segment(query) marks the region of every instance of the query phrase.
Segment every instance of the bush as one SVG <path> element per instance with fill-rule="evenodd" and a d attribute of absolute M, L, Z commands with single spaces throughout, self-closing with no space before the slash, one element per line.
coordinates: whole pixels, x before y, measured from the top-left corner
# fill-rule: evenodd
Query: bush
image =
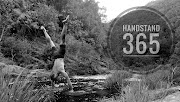
<path fill-rule="evenodd" d="M 31 61 L 27 56 L 29 56 L 27 55 L 31 56 L 31 53 L 32 51 L 30 43 L 29 44 L 27 40 L 19 40 L 13 37 L 9 37 L 5 40 L 4 40 L 1 46 L 2 47 L 1 50 L 2 54 L 3 52 L 4 57 L 9 58 L 13 61 L 16 62 L 18 63 L 16 64 L 20 64 L 24 63 L 26 65 L 32 62 Z"/>
<path fill-rule="evenodd" d="M 99 102 L 147 102 L 151 101 L 150 98 L 148 91 L 148 89 L 146 85 L 141 83 L 142 82 L 132 82 L 127 86 L 122 88 L 124 89 L 120 91 L 121 93 L 122 94 L 112 97 L 114 98 L 103 99 Z"/>
<path fill-rule="evenodd" d="M 124 88 L 119 92 L 121 92 L 120 94 L 107 99 L 105 98 L 106 99 L 101 99 L 100 102 L 150 102 L 158 99 L 162 99 L 164 98 L 172 92 L 173 91 L 163 90 L 149 90 L 148 86 L 144 83 L 140 81 L 136 81 L 138 82 L 130 82 L 126 87 L 122 87 Z"/>
<path fill-rule="evenodd" d="M 146 75 L 143 80 L 150 90 L 158 89 L 163 88 L 168 88 L 170 84 L 170 79 L 171 81 L 170 77 L 171 79 L 171 74 L 169 70 L 159 70 L 155 72 L 150 74 Z"/>
<path fill-rule="evenodd" d="M 144 84 L 140 82 L 136 82 L 134 83 L 133 81 L 130 85 L 123 90 L 125 92 L 122 92 L 122 99 L 126 101 L 123 102 L 146 102 L 150 101 L 150 97 L 148 91 L 148 87 Z"/>
<path fill-rule="evenodd" d="M 31 82 L 30 79 L 26 77 L 24 78 L 19 77 L 21 76 L 22 72 L 21 73 L 16 79 L 15 77 L 15 81 L 11 80 L 13 79 L 9 77 L 4 78 L 6 77 L 0 72 L 0 98 L 1 102 L 47 102 L 52 101 L 53 95 L 54 95 L 52 91 L 48 91 L 44 89 L 46 88 L 41 87 L 40 89 L 36 89 L 36 91 L 34 88 L 35 82 L 36 81 L 31 79 Z"/>
<path fill-rule="evenodd" d="M 112 92 L 109 93 L 112 93 L 121 92 L 121 89 L 129 84 L 125 81 L 125 79 L 133 77 L 132 76 L 132 74 L 126 71 L 123 71 L 119 70 L 121 71 L 116 71 L 116 72 L 112 74 L 113 75 L 109 77 L 105 80 L 105 84 L 104 87 Z"/>
<path fill-rule="evenodd" d="M 77 40 L 72 36 L 68 36 L 68 46 L 66 56 L 67 54 L 66 60 L 66 64 L 67 70 L 69 70 L 71 74 L 82 75 L 88 74 L 90 75 L 101 74 L 106 72 L 104 68 L 104 71 L 101 66 L 102 63 L 101 62 L 100 56 L 93 48 L 93 46 L 85 42 L 81 42 L 78 40 Z M 106 67 L 105 65 L 104 67 Z"/>
<path fill-rule="evenodd" d="M 28 66 L 32 68 L 44 68 L 49 66 L 50 61 L 43 52 L 46 48 L 47 42 L 45 39 L 43 32 L 39 28 L 42 24 L 46 28 L 53 41 L 56 43 L 60 42 L 61 35 L 60 33 L 62 25 L 62 20 L 60 16 L 65 16 L 70 15 L 68 23 L 68 29 L 66 39 L 67 46 L 68 46 L 66 55 L 74 58 L 76 62 L 67 61 L 66 66 L 69 71 L 74 73 L 83 74 L 97 74 L 101 71 L 99 70 L 101 66 L 98 61 L 101 60 L 100 56 L 102 55 L 100 51 L 95 50 L 95 48 L 99 48 L 104 41 L 105 40 L 103 23 L 101 22 L 101 18 L 104 18 L 103 14 L 97 12 L 102 9 L 98 7 L 98 3 L 93 0 L 88 1 L 78 0 L 73 1 L 65 0 L 56 0 L 52 1 L 44 0 L 0 0 L 0 10 L 2 13 L 0 17 L 0 21 L 4 21 L 0 24 L 0 28 L 5 28 L 4 35 L 2 41 L 1 48 L 1 52 L 5 58 L 12 60 L 16 64 L 23 67 Z M 102 34 L 102 37 L 98 35 Z"/>
<path fill-rule="evenodd" d="M 8 58 L 5 58 L 3 54 L 0 52 L 0 62 L 11 65 L 14 64 L 16 63 L 14 62 Z"/>

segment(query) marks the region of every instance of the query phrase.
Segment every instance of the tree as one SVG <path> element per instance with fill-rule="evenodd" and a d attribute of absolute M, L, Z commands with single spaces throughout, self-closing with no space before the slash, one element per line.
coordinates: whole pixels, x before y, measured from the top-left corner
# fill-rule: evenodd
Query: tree
<path fill-rule="evenodd" d="M 48 47 L 47 41 L 45 39 L 43 32 L 39 28 L 40 25 L 44 25 L 50 35 L 55 43 L 59 43 L 61 29 L 58 24 L 59 20 L 58 16 L 62 15 L 65 17 L 70 14 L 70 20 L 68 23 L 68 32 L 66 38 L 68 49 L 67 54 L 66 61 L 71 63 L 66 64 L 72 66 L 74 64 L 77 66 L 84 66 L 80 68 L 87 68 L 87 67 L 91 70 L 101 64 L 95 64 L 97 59 L 101 62 L 101 52 L 103 48 L 102 45 L 106 47 L 106 33 L 104 25 L 101 20 L 106 16 L 102 13 L 98 11 L 103 10 L 103 8 L 99 8 L 98 3 L 93 0 L 0 0 L 0 5 L 1 5 L 0 9 L 2 12 L 0 16 L 0 20 L 3 21 L 6 26 L 2 26 L 6 28 L 5 36 L 4 34 L 1 44 L 1 51 L 5 57 L 11 59 L 19 65 L 26 66 L 29 64 L 37 64 L 45 66 L 52 60 L 46 58 L 45 52 Z M 77 63 L 72 63 L 70 58 L 73 58 Z"/>
<path fill-rule="evenodd" d="M 179 32 L 180 34 L 179 30 L 180 32 L 180 1 L 178 0 L 155 0 L 157 1 L 153 1 L 147 4 L 147 6 L 154 8 L 160 11 L 161 12 L 169 19 L 173 26 L 173 33 L 175 34 L 174 41 L 175 47 L 174 54 L 173 54 L 170 62 L 173 64 L 177 64 L 175 63 L 178 62 L 180 57 L 179 55 L 180 53 L 180 49 L 179 51 L 180 47 L 179 45 L 180 41 L 180 37 Z"/>

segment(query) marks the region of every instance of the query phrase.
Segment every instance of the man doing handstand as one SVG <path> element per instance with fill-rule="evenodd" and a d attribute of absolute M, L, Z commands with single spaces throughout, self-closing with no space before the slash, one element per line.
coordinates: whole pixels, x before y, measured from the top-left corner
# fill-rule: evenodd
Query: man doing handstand
<path fill-rule="evenodd" d="M 60 47 L 56 47 L 54 43 L 44 27 L 45 26 L 41 26 L 41 28 L 43 31 L 46 38 L 50 44 L 52 55 L 53 60 L 54 58 L 54 63 L 51 73 L 51 78 L 54 79 L 54 78 L 58 80 L 59 80 L 58 78 L 59 74 L 61 74 L 66 78 L 69 88 L 70 92 L 73 92 L 73 87 L 71 83 L 70 79 L 68 75 L 65 71 L 64 66 L 64 58 L 66 50 L 65 39 L 65 30 L 67 30 L 67 24 L 66 22 L 69 16 L 62 22 L 65 22 L 63 28 L 61 35 L 61 42 L 59 46 Z"/>

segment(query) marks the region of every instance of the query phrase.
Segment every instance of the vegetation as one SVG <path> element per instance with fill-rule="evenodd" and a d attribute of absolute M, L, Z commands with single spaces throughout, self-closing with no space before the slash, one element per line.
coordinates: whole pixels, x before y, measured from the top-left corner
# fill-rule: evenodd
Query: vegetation
<path fill-rule="evenodd" d="M 128 72 L 124 71 L 120 71 L 116 72 L 110 77 L 106 79 L 105 88 L 108 89 L 111 94 L 113 94 L 114 95 L 110 97 L 112 98 L 105 98 L 100 100 L 100 102 L 146 102 L 162 99 L 168 95 L 174 92 L 177 92 L 174 90 L 168 90 L 172 85 L 172 80 L 169 80 L 172 78 L 170 78 L 172 73 L 171 73 L 167 70 L 160 70 L 151 74 L 145 75 L 140 75 L 142 76 L 132 78 L 132 74 L 131 74 Z M 130 79 L 132 80 L 129 80 Z"/>
<path fill-rule="evenodd" d="M 67 47 L 67 51 L 65 59 L 66 70 L 71 74 L 81 75 L 105 73 L 107 70 L 122 69 L 118 67 L 108 55 L 107 50 L 107 42 L 106 40 L 107 36 L 108 24 L 101 22 L 106 16 L 98 11 L 105 10 L 104 8 L 100 8 L 95 0 L 0 0 L 0 62 L 8 64 L 17 65 L 25 68 L 34 69 L 46 69 L 48 70 L 52 68 L 52 59 L 49 58 L 47 51 L 49 46 L 42 32 L 39 28 L 40 25 L 44 25 L 53 40 L 57 45 L 59 43 L 60 35 L 62 28 L 62 16 L 70 15 L 70 19 L 68 23 L 68 28 L 66 39 Z M 175 82 L 179 83 L 179 52 L 180 45 L 179 38 L 179 9 L 180 2 L 177 0 L 157 0 L 147 4 L 147 6 L 155 8 L 166 15 L 173 25 L 173 30 L 175 34 L 175 50 L 169 62 L 170 65 L 166 65 L 160 70 L 154 73 L 147 75 L 143 75 L 140 82 L 132 82 L 125 81 L 133 76 L 133 74 L 125 71 L 120 71 L 116 72 L 106 80 L 104 87 L 112 92 L 109 93 L 119 93 L 111 98 L 100 100 L 103 102 L 146 102 L 161 98 L 167 95 L 166 91 L 162 94 L 149 94 L 160 89 L 166 89 L 173 85 Z M 34 89 L 34 84 L 28 81 L 37 82 L 33 79 L 29 79 L 28 77 L 21 78 L 21 74 L 15 79 L 8 77 L 0 72 L 0 99 L 4 102 L 25 102 L 29 101 L 33 102 L 42 101 L 53 101 L 54 96 L 52 92 L 46 90 L 46 87 L 41 87 L 37 90 Z"/>
<path fill-rule="evenodd" d="M 174 40 L 174 52 L 170 60 L 167 65 L 163 65 L 159 70 L 153 73 L 147 75 L 143 75 L 140 79 L 142 80 L 142 83 L 135 83 L 131 84 L 131 83 L 123 87 L 121 86 L 124 84 L 118 85 L 121 87 L 115 89 L 121 89 L 118 91 L 122 94 L 109 98 L 100 100 L 103 102 L 147 102 L 163 98 L 169 94 L 170 93 L 161 91 L 169 88 L 173 86 L 179 85 L 179 46 L 180 42 L 179 37 L 179 31 L 180 26 L 179 17 L 180 14 L 179 9 L 180 1 L 178 0 L 156 0 L 147 4 L 146 6 L 154 8 L 159 11 L 163 13 L 170 21 L 173 26 Z M 108 83 L 107 85 L 111 85 L 108 87 L 113 87 L 114 83 L 118 82 L 125 79 L 123 77 L 119 79 L 118 78 L 120 77 L 115 77 L 115 75 L 114 74 L 111 78 L 107 79 L 107 82 L 111 82 L 113 84 Z M 158 91 L 158 89 L 161 93 L 161 95 L 159 94 L 148 94 L 151 93 Z M 115 81 L 111 81 L 112 78 Z M 125 93 L 124 91 L 123 89 L 125 89 Z M 128 90 L 131 89 L 131 91 Z M 132 91 L 135 90 L 137 91 Z"/>
<path fill-rule="evenodd" d="M 68 29 L 66 38 L 66 42 L 68 47 L 65 60 L 66 64 L 66 68 L 69 73 L 74 74 L 94 74 L 101 73 L 105 72 L 100 69 L 103 68 L 107 68 L 109 61 L 105 55 L 107 55 L 103 50 L 106 45 L 106 33 L 107 31 L 106 24 L 102 23 L 102 19 L 104 19 L 105 15 L 99 12 L 106 9 L 98 7 L 98 3 L 93 0 L 72 0 L 74 1 L 66 0 L 6 0 L 0 0 L 0 12 L 1 10 L 0 19 L 1 25 L 0 23 L 1 40 L 0 44 L 2 57 L 9 60 L 8 62 L 14 62 L 10 64 L 15 64 L 24 67 L 31 65 L 33 69 L 42 68 L 51 69 L 51 59 L 47 59 L 48 57 L 46 51 L 49 46 L 46 41 L 42 31 L 38 27 L 43 24 L 52 38 L 57 45 L 59 43 L 60 35 L 62 28 L 62 21 L 65 16 L 70 15 L 70 20 L 68 23 Z"/>
<path fill-rule="evenodd" d="M 172 55 L 171 59 L 171 63 L 177 65 L 179 62 L 178 63 L 179 59 L 179 40 L 180 42 L 179 37 L 179 27 L 180 25 L 179 18 L 178 18 L 180 14 L 179 9 L 180 2 L 177 0 L 155 0 L 157 1 L 153 1 L 147 4 L 148 7 L 151 7 L 156 9 L 164 14 L 170 21 L 173 26 L 173 32 L 175 36 L 174 37 L 174 44 L 175 42 L 174 48 L 175 46 L 174 51 L 174 55 Z"/>
<path fill-rule="evenodd" d="M 0 73 L 0 100 L 3 102 L 46 102 L 55 101 L 54 95 L 52 91 L 46 90 L 46 87 L 40 86 L 40 89 L 34 89 L 36 81 L 32 78 L 25 76 L 27 77 L 23 78 L 21 76 L 24 70 L 20 73 L 18 77 L 14 79 L 10 77 L 5 77 L 6 75 L 1 72 Z"/>
<path fill-rule="evenodd" d="M 122 87 L 124 87 L 128 85 L 127 81 L 125 79 L 131 78 L 132 76 L 132 74 L 126 71 L 118 71 L 114 73 L 113 73 L 111 77 L 109 77 L 106 79 L 104 87 L 109 90 L 111 91 L 108 93 L 116 93 L 120 92 L 121 89 L 122 91 Z"/>
<path fill-rule="evenodd" d="M 94 74 L 103 73 L 107 72 L 107 69 L 111 67 L 110 63 L 114 62 L 106 56 L 108 54 L 103 51 L 106 45 L 106 36 L 107 28 L 105 23 L 102 23 L 102 19 L 106 16 L 100 12 L 106 9 L 100 8 L 95 0 L 29 0 L 0 0 L 0 62 L 10 65 L 17 65 L 25 68 L 32 69 L 51 69 L 53 61 L 49 57 L 48 53 L 47 53 L 49 46 L 44 36 L 43 32 L 39 29 L 40 25 L 44 25 L 49 34 L 56 45 L 61 42 L 59 40 L 61 36 L 62 24 L 62 20 L 68 15 L 70 15 L 70 19 L 68 23 L 68 30 L 66 35 L 67 51 L 65 58 L 66 71 L 72 74 L 80 75 L 89 74 Z M 47 102 L 52 101 L 55 99 L 52 91 L 45 90 L 48 87 L 40 87 L 40 89 L 34 89 L 36 80 L 27 78 L 29 77 L 21 77 L 20 75 L 14 79 L 9 76 L 0 73 L 0 99 L 4 102 Z"/>

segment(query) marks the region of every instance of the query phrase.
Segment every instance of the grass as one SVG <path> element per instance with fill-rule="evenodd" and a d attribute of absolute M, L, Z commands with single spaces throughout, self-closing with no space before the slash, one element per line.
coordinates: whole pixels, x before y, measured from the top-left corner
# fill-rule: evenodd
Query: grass
<path fill-rule="evenodd" d="M 150 100 L 149 93 L 147 93 L 148 88 L 142 84 L 138 82 L 139 83 L 131 83 L 127 86 L 122 89 L 120 95 L 112 97 L 113 98 L 109 98 L 105 99 L 107 98 L 101 100 L 100 102 L 148 102 Z"/>
<path fill-rule="evenodd" d="M 150 100 L 149 97 L 150 99 L 149 94 L 147 91 L 148 90 L 147 85 L 146 87 L 143 83 L 139 82 L 135 82 L 137 83 L 131 83 L 128 87 L 124 88 L 125 89 L 121 91 L 123 91 L 121 95 L 122 95 L 122 102 L 148 102 Z"/>
<path fill-rule="evenodd" d="M 168 95 L 174 92 L 175 91 L 165 91 L 165 89 L 167 89 L 170 87 L 171 83 L 169 79 L 171 74 L 168 70 L 159 70 L 159 71 L 146 75 L 140 77 L 141 81 L 135 81 L 125 82 L 124 78 L 125 79 L 133 77 L 131 76 L 133 75 L 125 71 L 119 71 L 113 74 L 110 78 L 106 79 L 106 83 L 105 84 L 106 88 L 113 89 L 111 88 L 118 89 L 118 94 L 114 95 L 110 98 L 106 98 L 106 97 L 100 100 L 100 102 L 150 102 L 155 100 L 162 99 Z M 118 86 L 115 84 L 118 83 Z"/>
<path fill-rule="evenodd" d="M 169 86 L 171 82 L 170 83 L 171 79 L 171 74 L 169 70 L 159 70 L 151 74 L 149 74 L 143 77 L 143 80 L 148 87 L 148 89 L 153 90 L 163 88 L 167 88 L 171 87 Z"/>
<path fill-rule="evenodd" d="M 104 85 L 105 88 L 111 91 L 110 93 L 115 93 L 121 91 L 121 89 L 122 87 L 127 85 L 126 81 L 125 80 L 125 79 L 133 77 L 132 76 L 132 74 L 126 71 L 116 71 L 116 72 L 112 74 L 112 76 L 107 78 Z"/>
<path fill-rule="evenodd" d="M 104 98 L 99 101 L 101 102 L 150 102 L 156 100 L 165 98 L 168 94 L 169 96 L 169 92 L 168 91 L 160 90 L 148 90 L 148 86 L 144 83 L 140 82 L 133 82 L 131 83 L 125 87 L 123 88 L 122 89 L 120 94 L 116 96 L 114 96 L 110 98 Z"/>
<path fill-rule="evenodd" d="M 22 71 L 20 75 L 16 78 L 14 79 L 9 76 L 8 77 L 1 72 L 0 73 L 0 98 L 1 102 L 51 102 L 56 101 L 52 99 L 54 99 L 54 95 L 52 91 L 47 91 L 45 87 L 41 87 L 40 89 L 34 89 L 35 83 L 35 79 L 31 78 L 26 78 L 28 77 L 22 78 L 21 75 L 24 72 Z"/>

